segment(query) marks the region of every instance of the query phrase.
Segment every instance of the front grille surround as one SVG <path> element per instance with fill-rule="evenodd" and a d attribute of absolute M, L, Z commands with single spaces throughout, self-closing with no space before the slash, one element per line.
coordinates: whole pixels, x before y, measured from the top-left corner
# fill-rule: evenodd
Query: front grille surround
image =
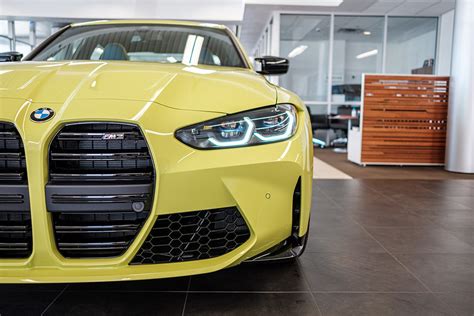
<path fill-rule="evenodd" d="M 251 236 L 249 227 L 236 206 L 225 208 L 179 213 L 158 216 L 149 234 L 130 264 L 133 265 L 169 263 L 208 259 L 218 257 L 228 253 L 243 245 Z"/>
<path fill-rule="evenodd" d="M 148 219 L 152 207 L 155 183 L 155 173 L 151 153 L 143 133 L 137 125 L 111 122 L 83 122 L 64 125 L 50 143 L 49 161 L 50 165 L 49 183 L 46 188 L 47 209 L 52 215 L 53 227 L 58 251 L 66 258 L 107 258 L 121 256 L 126 252 Z"/>

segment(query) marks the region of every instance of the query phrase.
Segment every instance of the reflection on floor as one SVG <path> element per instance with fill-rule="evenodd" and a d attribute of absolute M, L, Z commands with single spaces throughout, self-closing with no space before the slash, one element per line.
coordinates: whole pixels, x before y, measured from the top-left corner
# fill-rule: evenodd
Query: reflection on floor
<path fill-rule="evenodd" d="M 314 156 L 314 161 L 313 178 L 316 179 L 352 179 L 352 177 L 346 174 L 335 168 L 329 164 L 315 157 Z"/>
<path fill-rule="evenodd" d="M 314 187 L 311 231 L 307 252 L 294 264 L 244 265 L 214 273 L 186 278 L 131 282 L 59 285 L 0 285 L 0 315 L 37 315 L 43 312 L 47 315 L 143 315 L 388 315 L 474 315 L 474 181 L 462 180 L 424 181 L 402 180 L 316 180 Z"/>
<path fill-rule="evenodd" d="M 315 149 L 315 157 L 325 162 L 340 171 L 354 178 L 367 179 L 421 179 L 425 180 L 432 179 L 470 179 L 474 180 L 474 175 L 454 173 L 445 171 L 443 167 L 426 167 L 406 166 L 402 167 L 398 166 L 371 166 L 363 167 L 355 164 L 347 160 L 347 154 L 339 153 L 334 152 L 331 148 L 325 149 Z"/>

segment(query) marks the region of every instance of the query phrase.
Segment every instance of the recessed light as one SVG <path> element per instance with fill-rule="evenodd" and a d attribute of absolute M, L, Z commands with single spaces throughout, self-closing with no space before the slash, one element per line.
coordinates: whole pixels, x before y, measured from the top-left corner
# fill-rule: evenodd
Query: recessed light
<path fill-rule="evenodd" d="M 302 54 L 308 47 L 307 45 L 301 45 L 295 48 L 288 54 L 288 58 L 293 58 Z"/>
<path fill-rule="evenodd" d="M 364 30 L 363 35 L 367 36 L 371 35 L 371 32 L 369 31 L 365 31 Z"/>
<path fill-rule="evenodd" d="M 377 49 L 373 49 L 375 50 L 368 51 L 364 53 L 362 53 L 356 56 L 357 59 L 363 59 L 368 57 L 373 56 L 378 54 L 378 50 Z"/>

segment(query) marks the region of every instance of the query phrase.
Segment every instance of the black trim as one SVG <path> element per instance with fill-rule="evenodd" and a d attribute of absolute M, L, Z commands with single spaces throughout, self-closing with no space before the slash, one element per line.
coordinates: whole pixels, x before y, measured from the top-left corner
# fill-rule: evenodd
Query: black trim
<path fill-rule="evenodd" d="M 48 211 L 54 213 L 80 213 L 124 211 L 134 211 L 133 203 L 144 203 L 144 210 L 149 211 L 151 207 L 153 184 L 132 184 L 110 185 L 85 184 L 73 185 L 58 185 L 48 184 L 46 187 L 46 201 Z"/>
<path fill-rule="evenodd" d="M 30 204 L 28 187 L 26 184 L 22 185 L 11 185 L 0 185 L 0 213 L 5 212 L 30 212 Z"/>

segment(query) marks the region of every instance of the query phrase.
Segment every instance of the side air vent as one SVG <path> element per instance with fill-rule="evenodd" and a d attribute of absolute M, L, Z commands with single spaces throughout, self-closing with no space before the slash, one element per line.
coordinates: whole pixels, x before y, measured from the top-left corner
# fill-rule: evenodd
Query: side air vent
<path fill-rule="evenodd" d="M 114 123 L 78 123 L 66 125 L 57 135 L 50 146 L 50 180 L 46 188 L 46 198 L 48 211 L 52 213 L 53 225 L 58 250 L 63 256 L 71 258 L 112 257 L 122 255 L 131 244 L 147 219 L 153 203 L 154 170 L 151 157 L 146 141 L 139 128 L 133 125 Z"/>
<path fill-rule="evenodd" d="M 27 183 L 26 170 L 25 154 L 22 140 L 18 132 L 13 124 L 0 122 L 0 258 L 4 259 L 11 258 L 26 258 L 30 256 L 32 251 L 32 234 L 30 210 L 29 196 Z"/>
<path fill-rule="evenodd" d="M 235 249 L 240 246 L 248 240 L 250 236 L 250 231 L 244 219 L 236 207 L 163 215 L 158 217 L 148 237 L 130 264 L 151 264 L 177 262 L 206 259 L 212 258 L 223 255 Z"/>

